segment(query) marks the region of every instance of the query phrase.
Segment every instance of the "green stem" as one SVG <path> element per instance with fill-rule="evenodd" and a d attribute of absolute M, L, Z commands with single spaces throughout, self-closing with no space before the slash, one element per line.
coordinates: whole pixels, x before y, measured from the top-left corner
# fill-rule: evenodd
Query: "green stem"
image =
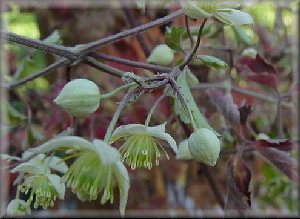
<path fill-rule="evenodd" d="M 169 89 L 168 86 L 164 91 L 164 92 L 156 101 L 150 110 L 148 114 L 145 122 L 145 125 L 147 128 L 149 124 L 152 116 L 154 112 L 154 111 L 158 106 L 160 102 L 164 99 Z"/>
<path fill-rule="evenodd" d="M 120 103 L 117 109 L 114 114 L 112 119 L 109 125 L 106 133 L 104 139 L 105 142 L 108 142 L 111 136 L 117 121 L 120 115 L 120 114 L 125 106 L 126 103 L 129 99 L 134 91 L 129 91 L 124 97 L 122 101 Z"/>
<path fill-rule="evenodd" d="M 134 82 L 131 83 L 123 85 L 108 93 L 101 95 L 101 99 L 107 99 L 111 98 L 111 97 L 119 92 L 127 89 L 137 84 Z"/>

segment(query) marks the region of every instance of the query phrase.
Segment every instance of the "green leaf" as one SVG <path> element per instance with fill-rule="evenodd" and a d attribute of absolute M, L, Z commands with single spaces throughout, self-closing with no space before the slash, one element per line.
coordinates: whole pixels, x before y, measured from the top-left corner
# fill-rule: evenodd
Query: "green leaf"
<path fill-rule="evenodd" d="M 233 9 L 230 9 L 230 12 L 224 12 L 224 9 L 221 10 L 223 11 L 219 11 L 214 14 L 215 17 L 219 20 L 225 24 L 232 25 L 238 25 L 236 26 L 247 24 L 253 24 L 253 18 L 248 13 Z"/>
<path fill-rule="evenodd" d="M 178 76 L 177 81 L 178 86 L 179 86 L 183 93 L 187 103 L 188 107 L 191 111 L 195 124 L 198 129 L 201 128 L 207 128 L 211 130 L 217 135 L 219 136 L 220 135 L 216 132 L 214 130 L 208 123 L 206 119 L 202 114 L 199 109 L 193 97 L 188 84 L 187 79 L 187 72 L 190 71 L 188 68 L 184 68 L 186 69 Z M 176 97 L 174 100 L 174 108 L 175 112 L 184 123 L 189 124 L 191 123 L 189 116 L 188 118 L 188 113 L 182 106 L 180 107 L 181 103 Z"/>
<path fill-rule="evenodd" d="M 43 41 L 50 44 L 62 44 L 62 40 L 60 34 L 58 30 L 55 30 L 53 33 L 43 40 Z"/>
<path fill-rule="evenodd" d="M 31 125 L 30 125 L 27 130 L 27 133 L 26 142 L 28 146 L 32 146 L 36 141 L 41 141 L 45 139 L 45 136 L 37 129 Z"/>
<path fill-rule="evenodd" d="M 176 50 L 180 50 L 180 46 L 181 36 L 184 31 L 184 28 L 180 27 L 173 27 L 171 28 L 167 27 L 166 32 L 166 44 L 172 49 Z"/>
<path fill-rule="evenodd" d="M 240 26 L 233 26 L 233 30 L 236 38 L 239 42 L 247 46 L 249 46 L 253 44 L 253 42 L 251 38 L 244 29 Z"/>
<path fill-rule="evenodd" d="M 195 61 L 200 60 L 204 64 L 210 67 L 217 68 L 217 69 L 222 68 L 226 68 L 228 65 L 223 61 L 213 56 L 203 55 L 197 55 L 194 59 Z"/>
<path fill-rule="evenodd" d="M 8 121 L 10 125 L 17 125 L 21 123 L 25 120 L 27 119 L 25 115 L 16 110 L 10 103 L 6 102 L 7 110 Z"/>

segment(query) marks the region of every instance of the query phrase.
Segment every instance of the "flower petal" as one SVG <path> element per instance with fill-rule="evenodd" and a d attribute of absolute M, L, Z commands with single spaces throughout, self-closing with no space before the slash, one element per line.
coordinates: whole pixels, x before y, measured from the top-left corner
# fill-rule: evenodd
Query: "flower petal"
<path fill-rule="evenodd" d="M 227 12 L 221 11 L 215 13 L 215 17 L 222 22 L 229 25 L 236 25 L 238 26 L 246 24 L 253 24 L 253 18 L 248 13 L 233 9 L 228 9 L 231 12 Z M 227 9 L 222 9 L 222 10 L 226 10 Z"/>
<path fill-rule="evenodd" d="M 28 162 L 24 163 L 22 163 L 17 166 L 11 170 L 11 173 L 19 172 L 23 172 L 32 174 L 34 175 L 44 173 L 42 166 L 40 166 L 36 164 Z"/>
<path fill-rule="evenodd" d="M 65 184 L 61 182 L 61 177 L 57 176 L 59 175 L 51 174 L 47 174 L 48 179 L 50 180 L 51 184 L 56 190 L 58 194 L 60 199 L 64 199 L 65 191 Z"/>
<path fill-rule="evenodd" d="M 0 154 L 0 159 L 7 160 L 5 161 L 10 161 L 14 160 L 19 161 L 23 159 L 20 158 L 15 156 L 11 156 L 7 154 Z"/>
<path fill-rule="evenodd" d="M 149 134 L 152 136 L 168 142 L 171 147 L 175 153 L 178 153 L 177 145 L 175 140 L 172 137 L 172 136 L 167 133 L 161 132 L 157 132 L 157 130 L 152 131 L 152 130 L 150 131 L 149 129 Z"/>
<path fill-rule="evenodd" d="M 147 127 L 146 129 L 145 125 L 139 124 L 130 124 L 128 125 L 123 125 L 115 129 L 110 139 L 110 142 L 113 142 L 120 138 L 121 138 L 127 135 L 128 134 L 139 134 L 146 133 L 147 131 Z"/>
<path fill-rule="evenodd" d="M 109 165 L 118 161 L 120 161 L 121 156 L 120 155 L 119 151 L 115 148 L 111 146 L 105 142 L 101 140 L 97 139 L 96 138 L 93 142 L 93 147 L 96 153 L 97 153 L 101 160 L 104 165 Z"/>
<path fill-rule="evenodd" d="M 126 168 L 123 164 L 123 163 L 119 161 L 114 166 L 114 174 L 120 193 L 120 197 L 119 210 L 122 217 L 124 217 L 125 213 L 125 209 L 127 204 L 128 194 L 128 193 L 130 186 L 130 182 L 128 172 Z"/>
<path fill-rule="evenodd" d="M 68 167 L 65 162 L 60 158 L 55 156 L 53 157 L 48 157 L 51 159 L 50 162 L 49 167 L 52 169 L 61 173 L 65 173 L 68 169 Z"/>
<path fill-rule="evenodd" d="M 30 152 L 37 153 L 44 153 L 53 150 L 55 150 L 61 147 L 67 147 L 76 149 L 80 149 L 91 150 L 93 147 L 92 143 L 80 137 L 76 136 L 61 136 L 63 137 L 58 137 L 50 140 L 39 146 L 35 148 L 29 149 Z"/>
<path fill-rule="evenodd" d="M 165 123 L 155 126 L 151 127 L 147 127 L 147 131 L 150 130 L 148 131 L 160 133 L 164 133 L 165 131 L 166 121 Z"/>

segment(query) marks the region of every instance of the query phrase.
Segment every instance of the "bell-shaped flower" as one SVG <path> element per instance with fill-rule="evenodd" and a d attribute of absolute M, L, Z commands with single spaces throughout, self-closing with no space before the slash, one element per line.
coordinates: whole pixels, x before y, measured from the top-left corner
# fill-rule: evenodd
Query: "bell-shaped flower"
<path fill-rule="evenodd" d="M 18 188 L 18 190 L 26 194 L 30 191 L 30 196 L 26 203 L 30 204 L 35 197 L 34 208 L 41 206 L 45 209 L 50 206 L 52 207 L 57 197 L 63 200 L 65 192 L 65 185 L 61 181 L 61 177 L 55 174 L 51 174 L 51 169 L 63 173 L 67 170 L 67 167 L 63 160 L 59 158 L 54 156 L 46 157 L 45 154 L 40 154 L 26 162 L 20 164 L 11 170 L 12 173 L 18 172 L 20 174 L 17 180 L 20 181 Z M 22 157 L 25 159 L 32 154 L 25 152 Z"/>
<path fill-rule="evenodd" d="M 7 216 L 25 216 L 31 214 L 31 210 L 29 204 L 23 200 L 19 199 L 15 199 L 11 200 L 7 207 Z"/>
<path fill-rule="evenodd" d="M 65 149 L 67 154 L 69 154 L 68 158 L 76 158 L 72 165 L 69 168 L 64 175 L 62 179 L 66 184 L 67 187 L 71 188 L 73 193 L 75 193 L 80 200 L 87 201 L 96 200 L 100 192 L 102 191 L 101 204 L 105 203 L 109 200 L 112 204 L 114 200 L 113 191 L 114 187 L 118 187 L 120 194 L 120 201 L 119 208 L 121 216 L 124 216 L 130 184 L 129 183 L 129 176 L 126 168 L 120 160 L 120 155 L 117 149 L 114 148 L 105 142 L 97 139 L 92 142 L 90 142 L 82 138 L 74 136 L 65 136 L 53 139 L 36 148 L 32 149 L 33 152 L 37 152 L 44 153 L 48 151 L 59 149 Z"/>
<path fill-rule="evenodd" d="M 215 0 L 203 1 L 205 0 L 181 0 L 181 5 L 185 14 L 193 19 L 214 17 L 224 23 L 224 24 L 233 25 L 253 24 L 253 18 L 247 13 L 239 10 L 233 9 L 239 7 L 239 3 L 233 1 Z"/>
<path fill-rule="evenodd" d="M 123 157 L 123 161 L 124 161 L 134 169 L 139 167 L 143 167 L 151 169 L 153 164 L 152 165 L 154 158 L 156 165 L 159 165 L 159 161 L 161 154 L 159 147 L 163 152 L 168 160 L 170 158 L 165 150 L 157 140 L 163 140 L 167 142 L 171 147 L 176 154 L 177 152 L 177 146 L 175 140 L 169 134 L 165 132 L 165 123 L 160 125 L 152 127 L 148 127 L 144 125 L 140 124 L 134 124 L 124 125 L 119 127 L 114 130 L 110 139 L 111 143 L 121 139 L 126 142 L 121 146 L 119 150 Z"/>

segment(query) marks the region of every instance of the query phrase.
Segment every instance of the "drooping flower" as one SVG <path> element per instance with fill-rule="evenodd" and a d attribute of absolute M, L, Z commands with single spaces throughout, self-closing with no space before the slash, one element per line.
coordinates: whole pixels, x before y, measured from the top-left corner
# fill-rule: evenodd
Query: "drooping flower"
<path fill-rule="evenodd" d="M 52 207 L 57 197 L 63 200 L 65 192 L 65 185 L 61 181 L 61 177 L 55 174 L 51 174 L 51 169 L 63 173 L 66 171 L 67 167 L 61 159 L 57 157 L 46 157 L 45 154 L 40 154 L 26 162 L 22 163 L 17 166 L 11 170 L 12 173 L 19 172 L 20 176 L 16 179 L 21 181 L 18 187 L 18 190 L 26 194 L 30 191 L 30 196 L 27 202 L 29 206 L 34 199 L 34 208 L 41 206 L 45 209 L 50 206 Z M 23 159 L 30 155 L 30 153 L 26 152 L 23 155 Z"/>
<path fill-rule="evenodd" d="M 253 24 L 253 18 L 247 13 L 234 9 L 235 8 L 239 7 L 240 4 L 235 2 L 220 0 L 211 0 L 207 1 L 201 0 L 181 0 L 181 5 L 185 14 L 193 19 L 214 17 L 224 23 L 224 24 L 233 25 Z"/>
<path fill-rule="evenodd" d="M 114 148 L 105 142 L 97 139 L 92 142 L 90 142 L 82 138 L 75 136 L 63 136 L 49 141 L 39 147 L 32 149 L 35 152 L 39 152 L 44 153 L 44 152 L 62 148 L 66 149 L 66 153 L 70 154 L 70 157 L 76 157 L 76 159 L 66 172 L 62 179 L 66 184 L 66 186 L 72 189 L 72 192 L 76 194 L 81 201 L 87 201 L 96 200 L 100 192 L 103 192 L 101 199 L 101 204 L 105 203 L 109 200 L 112 204 L 114 200 L 113 191 L 114 187 L 118 187 L 120 194 L 120 201 L 119 208 L 121 216 L 124 216 L 130 184 L 129 183 L 129 176 L 126 168 L 120 160 L 120 155 L 117 149 Z"/>
<path fill-rule="evenodd" d="M 23 200 L 19 199 L 14 199 L 12 200 L 11 200 L 7 207 L 7 215 L 10 216 L 25 216 L 31 214 L 31 210 L 29 204 Z"/>
<path fill-rule="evenodd" d="M 144 125 L 140 124 L 133 124 L 125 125 L 121 126 L 114 130 L 110 140 L 111 143 L 116 141 L 120 139 L 125 140 L 125 143 L 121 146 L 119 150 L 123 157 L 123 161 L 124 161 L 134 169 L 140 167 L 144 167 L 150 169 L 152 169 L 154 157 L 156 165 L 159 165 L 159 161 L 161 154 L 159 147 L 168 159 L 170 158 L 167 153 L 161 145 L 156 139 L 160 139 L 168 142 L 171 147 L 176 154 L 177 152 L 177 146 L 175 141 L 169 134 L 165 132 L 165 123 L 160 125 L 152 127 L 148 127 Z"/>

